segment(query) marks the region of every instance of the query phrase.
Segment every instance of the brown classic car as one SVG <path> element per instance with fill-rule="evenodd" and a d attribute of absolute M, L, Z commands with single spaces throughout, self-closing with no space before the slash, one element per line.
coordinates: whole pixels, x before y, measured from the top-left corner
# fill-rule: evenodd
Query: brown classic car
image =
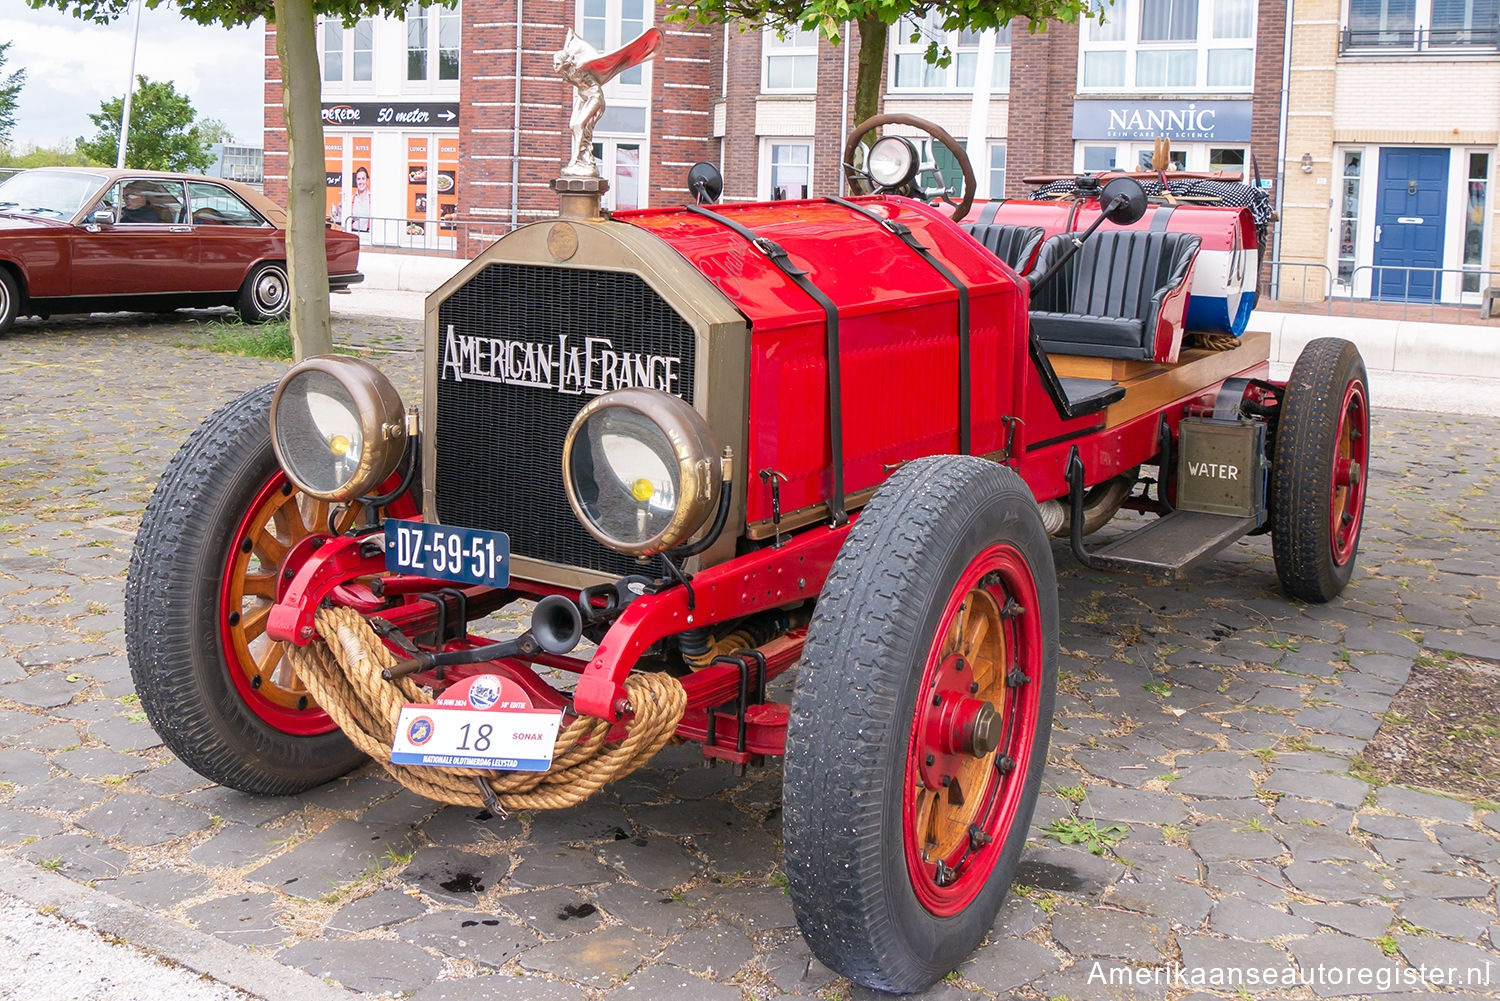
<path fill-rule="evenodd" d="M 8 330 L 17 316 L 119 310 L 168 311 L 181 307 L 234 305 L 248 323 L 285 316 L 290 299 L 285 243 L 286 212 L 249 186 L 219 178 L 158 172 L 96 168 L 45 168 L 26 170 L 0 182 L 0 336 Z M 358 270 L 359 238 L 329 229 L 325 235 L 330 287 L 336 291 L 363 279 Z"/>

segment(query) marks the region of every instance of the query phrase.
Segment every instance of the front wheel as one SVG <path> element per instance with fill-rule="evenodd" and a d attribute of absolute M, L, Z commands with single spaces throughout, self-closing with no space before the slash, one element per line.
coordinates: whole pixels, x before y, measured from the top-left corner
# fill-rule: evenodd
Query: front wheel
<path fill-rule="evenodd" d="M 1351 580 L 1362 525 L 1370 452 L 1370 409 L 1366 369 L 1355 345 L 1337 338 L 1320 338 L 1306 345 L 1289 376 L 1277 425 L 1270 490 L 1270 519 L 1275 567 L 1287 594 L 1311 602 L 1326 602 L 1340 594 Z"/>
<path fill-rule="evenodd" d="M 280 262 L 265 262 L 253 269 L 242 286 L 237 301 L 237 309 L 244 323 L 257 324 L 285 318 L 289 314 L 291 293 L 289 277 L 285 265 Z"/>
<path fill-rule="evenodd" d="M 171 460 L 146 509 L 131 558 L 126 586 L 125 629 L 132 678 L 147 718 L 173 753 L 198 773 L 227 787 L 258 794 L 291 794 L 310 788 L 353 769 L 364 759 L 309 696 L 280 644 L 264 634 L 286 552 L 307 535 L 349 529 L 356 515 L 352 508 L 329 524 L 329 504 L 306 497 L 289 482 L 273 457 L 268 420 L 274 385 L 266 385 L 241 396 L 207 418 Z"/>
<path fill-rule="evenodd" d="M 789 724 L 783 793 L 786 864 L 792 902 L 804 935 L 818 958 L 837 972 L 873 988 L 902 994 L 922 990 L 960 964 L 992 927 L 1024 847 L 1046 760 L 1057 675 L 1058 619 L 1055 572 L 1046 531 L 1028 488 L 1012 470 L 973 457 L 930 457 L 903 465 L 866 507 L 830 572 L 808 631 Z"/>

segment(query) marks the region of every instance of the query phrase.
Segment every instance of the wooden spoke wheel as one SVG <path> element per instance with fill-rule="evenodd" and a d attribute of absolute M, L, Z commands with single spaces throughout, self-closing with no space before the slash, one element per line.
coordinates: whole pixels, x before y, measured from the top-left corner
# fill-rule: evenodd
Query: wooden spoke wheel
<path fill-rule="evenodd" d="M 897 470 L 864 509 L 827 578 L 808 632 L 789 723 L 783 790 L 783 829 L 789 890 L 804 936 L 819 959 L 837 972 L 874 989 L 901 993 L 920 991 L 959 965 L 990 930 L 1020 858 L 1045 766 L 1057 672 L 1057 592 L 1050 545 L 1031 492 L 1013 470 L 978 458 L 946 456 L 918 459 Z"/>
<path fill-rule="evenodd" d="M 330 502 L 307 497 L 279 469 L 249 504 L 228 548 L 228 562 L 222 577 L 220 619 L 226 665 L 237 690 L 247 706 L 269 725 L 290 734 L 309 735 L 333 731 L 334 723 L 310 698 L 284 653 L 284 644 L 265 636 L 266 621 L 276 596 L 282 566 L 291 547 L 311 535 L 339 534 L 353 526 L 360 511 L 354 507 L 338 507 L 336 520 L 329 522 L 335 507 Z"/>
<path fill-rule="evenodd" d="M 969 565 L 955 588 L 920 683 L 909 752 L 903 820 L 907 868 L 918 899 L 935 915 L 952 915 L 971 903 L 985 886 L 1020 807 L 1038 723 L 1042 649 L 1035 580 L 1020 553 L 1005 545 L 986 550 Z"/>

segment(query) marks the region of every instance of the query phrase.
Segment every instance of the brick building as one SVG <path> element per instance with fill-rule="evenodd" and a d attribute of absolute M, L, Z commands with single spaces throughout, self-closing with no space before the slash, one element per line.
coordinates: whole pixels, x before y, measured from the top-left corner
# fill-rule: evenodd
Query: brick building
<path fill-rule="evenodd" d="M 1022 195 L 1026 175 L 1141 167 L 1156 136 L 1168 136 L 1174 167 L 1240 170 L 1275 190 L 1285 223 L 1267 254 L 1327 266 L 1338 291 L 1371 294 L 1371 266 L 1400 260 L 1454 269 L 1441 280 L 1445 298 L 1486 287 L 1489 276 L 1459 274 L 1489 261 L 1495 210 L 1488 195 L 1500 129 L 1500 67 L 1493 0 L 1115 0 L 1102 4 L 1104 20 L 984 34 L 944 31 L 935 21 L 892 29 L 884 71 L 883 111 L 912 113 L 941 125 L 966 145 L 976 169 L 979 198 Z M 551 214 L 557 201 L 548 186 L 566 157 L 571 92 L 550 65 L 570 26 L 605 51 L 655 24 L 667 34 L 662 53 L 607 85 L 608 111 L 594 133 L 614 207 L 683 202 L 687 168 L 702 159 L 722 167 L 728 200 L 831 194 L 839 189 L 840 152 L 851 127 L 859 32 L 837 47 L 812 34 L 670 24 L 648 0 L 464 0 L 456 10 L 414 7 L 405 18 L 319 23 L 330 218 L 379 247 L 436 249 L 471 255 L 509 227 Z M 284 199 L 286 151 L 272 26 L 267 28 L 266 191 Z M 1400 190 L 1415 173 L 1419 198 L 1441 204 L 1441 211 L 1385 211 L 1381 185 Z M 946 45 L 954 56 L 946 68 L 925 63 L 927 39 Z M 1409 246 L 1380 238 L 1394 226 L 1415 229 Z"/>
<path fill-rule="evenodd" d="M 1476 301 L 1481 291 L 1496 285 L 1497 206 L 1491 194 L 1500 128 L 1500 5 L 1493 0 L 1299 0 L 1293 8 L 1290 80 L 1292 99 L 1286 133 L 1286 173 L 1282 259 L 1314 265 L 1304 276 L 1301 268 L 1283 268 L 1284 295 L 1317 299 L 1330 287 L 1333 295 L 1425 301 Z"/>

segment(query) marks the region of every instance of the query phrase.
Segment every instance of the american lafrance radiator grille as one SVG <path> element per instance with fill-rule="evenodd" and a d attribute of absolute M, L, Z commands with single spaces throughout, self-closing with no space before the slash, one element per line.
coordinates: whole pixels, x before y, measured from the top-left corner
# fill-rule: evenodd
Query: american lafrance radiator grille
<path fill-rule="evenodd" d="M 601 546 L 583 529 L 569 507 L 562 484 L 561 447 L 571 420 L 587 402 L 607 389 L 650 385 L 694 402 L 695 341 L 691 326 L 639 277 L 629 273 L 498 263 L 487 266 L 440 306 L 436 362 L 438 369 L 435 430 L 437 515 L 445 524 L 509 532 L 513 555 L 616 574 L 640 572 L 640 562 Z"/>

